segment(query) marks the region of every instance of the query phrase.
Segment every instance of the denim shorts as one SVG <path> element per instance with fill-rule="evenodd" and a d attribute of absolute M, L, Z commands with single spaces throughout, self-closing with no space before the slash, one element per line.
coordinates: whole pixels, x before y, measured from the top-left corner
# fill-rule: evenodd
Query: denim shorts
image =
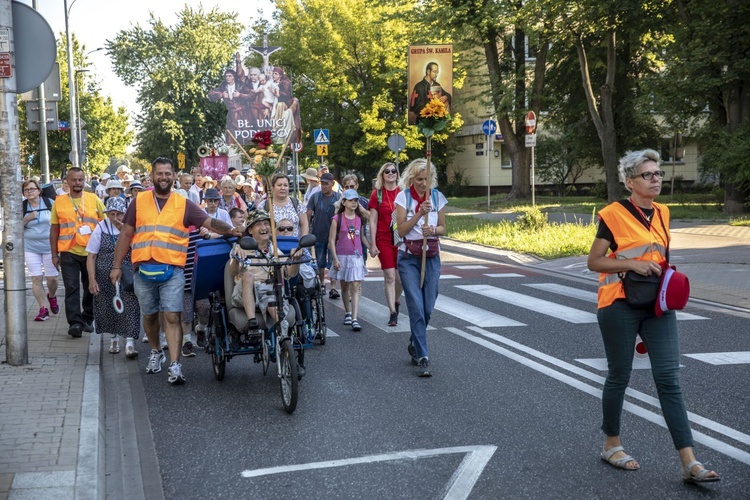
<path fill-rule="evenodd" d="M 328 242 L 324 243 L 316 243 L 315 247 L 316 253 L 316 257 L 318 269 L 330 269 L 332 265 L 332 256 L 330 251 L 328 247 Z"/>
<path fill-rule="evenodd" d="M 184 273 L 184 269 L 179 267 L 174 267 L 174 273 L 170 279 L 161 283 L 157 283 L 144 280 L 138 272 L 134 273 L 134 283 L 135 293 L 138 299 L 142 315 L 150 315 L 160 312 L 183 312 L 183 298 L 185 282 Z"/>

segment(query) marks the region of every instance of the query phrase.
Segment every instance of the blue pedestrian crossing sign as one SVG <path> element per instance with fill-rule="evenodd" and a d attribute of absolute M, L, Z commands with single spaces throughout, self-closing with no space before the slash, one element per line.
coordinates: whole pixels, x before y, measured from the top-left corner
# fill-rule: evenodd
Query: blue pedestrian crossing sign
<path fill-rule="evenodd" d="M 316 145 L 325 144 L 330 144 L 330 134 L 328 129 L 314 129 L 314 142 Z"/>
<path fill-rule="evenodd" d="M 485 135 L 494 135 L 497 130 L 497 128 L 496 124 L 494 120 L 490 120 L 488 119 L 483 122 L 482 126 L 482 130 Z"/>

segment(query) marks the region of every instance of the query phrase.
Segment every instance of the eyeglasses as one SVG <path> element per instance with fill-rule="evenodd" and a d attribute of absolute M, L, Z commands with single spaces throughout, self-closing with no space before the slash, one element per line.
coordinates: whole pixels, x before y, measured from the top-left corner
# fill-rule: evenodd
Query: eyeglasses
<path fill-rule="evenodd" d="M 220 200 L 214 199 L 205 199 L 206 203 L 216 203 L 218 204 Z"/>
<path fill-rule="evenodd" d="M 659 178 L 664 178 L 664 177 L 666 173 L 664 170 L 656 170 L 658 171 L 654 171 L 644 172 L 637 175 L 641 177 L 645 180 L 650 180 L 655 176 Z"/>
<path fill-rule="evenodd" d="M 356 186 L 354 185 L 348 185 L 344 186 L 344 189 L 356 189 Z"/>
<path fill-rule="evenodd" d="M 22 191 L 25 193 L 27 193 L 36 191 L 38 189 L 35 187 L 30 187 L 32 188 L 27 188 Z"/>
<path fill-rule="evenodd" d="M 277 230 L 280 232 L 292 232 L 294 231 L 294 227 L 292 226 L 277 226 Z"/>
<path fill-rule="evenodd" d="M 386 169 L 382 172 L 384 172 L 384 174 L 396 174 L 397 172 L 397 170 L 395 169 Z"/>

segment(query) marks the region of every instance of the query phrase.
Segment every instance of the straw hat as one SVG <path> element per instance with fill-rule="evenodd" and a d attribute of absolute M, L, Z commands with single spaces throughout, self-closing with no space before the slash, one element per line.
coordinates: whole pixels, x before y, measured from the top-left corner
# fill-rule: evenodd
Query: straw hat
<path fill-rule="evenodd" d="M 314 168 L 309 168 L 300 176 L 308 180 L 314 181 L 318 181 L 317 170 Z"/>
<path fill-rule="evenodd" d="M 213 187 L 215 187 L 217 183 L 217 182 L 212 179 L 213 178 L 209 176 L 205 176 L 204 178 L 203 176 L 203 183 L 204 189 L 209 184 Z"/>

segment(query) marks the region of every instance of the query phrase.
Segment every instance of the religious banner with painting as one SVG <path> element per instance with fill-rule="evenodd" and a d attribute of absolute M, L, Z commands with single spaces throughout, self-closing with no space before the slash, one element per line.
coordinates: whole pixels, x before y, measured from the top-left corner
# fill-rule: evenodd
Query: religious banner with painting
<path fill-rule="evenodd" d="M 448 113 L 452 115 L 452 100 L 453 46 L 449 44 L 438 44 L 436 45 L 411 45 L 408 49 L 408 89 L 409 95 L 408 124 L 416 125 L 419 118 L 419 113 L 431 99 L 440 99 L 446 107 Z"/>
<path fill-rule="evenodd" d="M 216 181 L 220 181 L 224 176 L 228 174 L 228 155 L 216 155 L 212 156 L 210 155 L 205 157 L 200 157 L 200 166 L 203 176 L 209 176 Z"/>
<path fill-rule="evenodd" d="M 273 143 L 284 144 L 291 133 L 291 142 L 299 142 L 301 133 L 299 102 L 293 95 L 292 82 L 282 67 L 269 65 L 267 58 L 269 54 L 279 47 L 263 47 L 250 47 L 256 52 L 266 50 L 262 53 L 264 62 L 262 67 L 245 67 L 239 53 L 235 54 L 234 69 L 225 69 L 223 81 L 207 94 L 210 102 L 222 102 L 227 109 L 226 128 L 227 132 L 226 143 L 230 145 L 240 144 L 245 145 L 252 144 L 252 140 L 256 133 L 262 131 L 271 131 Z"/>

